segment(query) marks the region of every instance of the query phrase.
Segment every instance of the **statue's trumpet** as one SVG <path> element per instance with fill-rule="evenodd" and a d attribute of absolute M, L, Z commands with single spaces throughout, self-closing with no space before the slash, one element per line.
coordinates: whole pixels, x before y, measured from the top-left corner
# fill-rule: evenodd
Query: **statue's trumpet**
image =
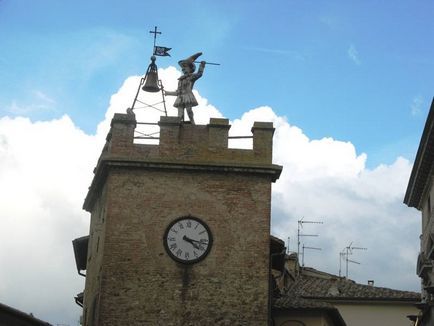
<path fill-rule="evenodd" d="M 205 62 L 205 64 L 214 65 L 221 65 L 219 63 Z M 202 63 L 199 61 L 194 61 L 194 63 Z"/>

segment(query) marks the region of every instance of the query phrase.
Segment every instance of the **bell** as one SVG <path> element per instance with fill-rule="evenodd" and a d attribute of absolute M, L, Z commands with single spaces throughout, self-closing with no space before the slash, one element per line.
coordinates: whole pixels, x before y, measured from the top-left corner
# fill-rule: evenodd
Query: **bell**
<path fill-rule="evenodd" d="M 157 67 L 155 63 L 156 57 L 152 55 L 151 59 L 151 63 L 148 68 L 145 77 L 145 82 L 143 87 L 142 88 L 143 91 L 150 92 L 159 92 L 160 88 L 158 84 L 158 71 Z"/>

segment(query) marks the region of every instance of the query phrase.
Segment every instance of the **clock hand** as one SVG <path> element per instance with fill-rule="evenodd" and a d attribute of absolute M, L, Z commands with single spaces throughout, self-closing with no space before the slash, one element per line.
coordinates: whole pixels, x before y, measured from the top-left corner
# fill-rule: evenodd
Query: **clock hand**
<path fill-rule="evenodd" d="M 194 242 L 199 244 L 203 244 L 203 242 L 201 241 L 192 239 L 184 235 L 183 239 L 189 242 Z"/>
<path fill-rule="evenodd" d="M 200 241 L 191 239 L 192 241 L 196 243 L 197 247 L 195 248 L 203 251 L 205 250 L 205 249 L 203 245 L 206 245 L 206 243 L 204 243 L 201 239 Z"/>
<path fill-rule="evenodd" d="M 198 241 L 191 239 L 185 235 L 183 236 L 183 240 L 188 242 L 192 244 L 195 249 L 200 249 L 200 246 L 195 242 L 199 242 Z"/>

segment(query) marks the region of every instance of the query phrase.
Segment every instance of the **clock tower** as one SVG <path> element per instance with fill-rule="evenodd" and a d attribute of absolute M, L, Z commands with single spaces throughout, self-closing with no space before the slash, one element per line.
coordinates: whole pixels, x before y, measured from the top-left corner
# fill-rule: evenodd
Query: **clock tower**
<path fill-rule="evenodd" d="M 274 129 L 271 122 L 255 122 L 252 128 L 253 150 L 228 148 L 228 133 L 230 126 L 227 119 L 210 119 L 208 126 L 183 123 L 179 117 L 161 117 L 159 122 L 160 136 L 158 145 L 134 144 L 134 131 L 136 123 L 134 114 L 114 114 L 107 140 L 94 172 L 94 177 L 84 203 L 84 209 L 91 213 L 90 232 L 87 257 L 84 298 L 83 325 L 267 325 L 269 316 L 270 229 L 271 183 L 278 180 L 282 167 L 272 164 L 272 140 Z"/>

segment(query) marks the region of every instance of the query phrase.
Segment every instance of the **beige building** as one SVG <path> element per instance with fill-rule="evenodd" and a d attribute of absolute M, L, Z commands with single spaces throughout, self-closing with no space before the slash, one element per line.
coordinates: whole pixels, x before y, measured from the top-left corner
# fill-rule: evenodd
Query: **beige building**
<path fill-rule="evenodd" d="M 419 306 L 420 310 L 418 321 L 418 325 L 434 325 L 434 272 L 433 268 L 434 252 L 434 220 L 433 215 L 434 183 L 433 179 L 434 173 L 434 102 L 433 100 L 423 132 L 404 199 L 404 203 L 419 210 L 421 214 L 422 233 L 420 239 L 420 252 L 417 261 L 417 274 L 421 278 L 422 290 L 421 302 Z"/>

